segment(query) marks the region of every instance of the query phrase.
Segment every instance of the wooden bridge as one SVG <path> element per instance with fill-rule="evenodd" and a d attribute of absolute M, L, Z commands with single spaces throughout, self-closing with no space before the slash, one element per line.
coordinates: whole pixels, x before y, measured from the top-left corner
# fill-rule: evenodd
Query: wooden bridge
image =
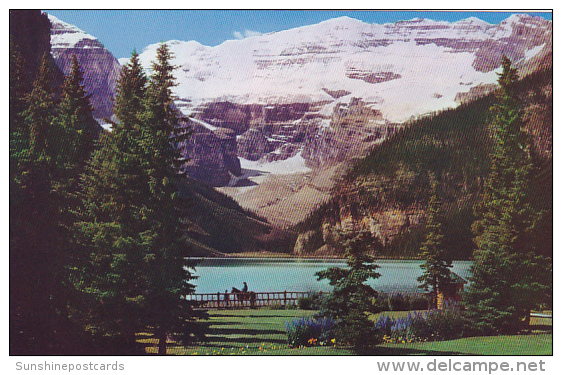
<path fill-rule="evenodd" d="M 235 293 L 196 293 L 186 296 L 188 300 L 200 302 L 199 307 L 203 308 L 224 309 L 249 308 L 268 307 L 275 305 L 280 305 L 285 306 L 297 304 L 299 298 L 311 295 L 311 292 L 280 291 L 282 292 L 257 292 Z"/>

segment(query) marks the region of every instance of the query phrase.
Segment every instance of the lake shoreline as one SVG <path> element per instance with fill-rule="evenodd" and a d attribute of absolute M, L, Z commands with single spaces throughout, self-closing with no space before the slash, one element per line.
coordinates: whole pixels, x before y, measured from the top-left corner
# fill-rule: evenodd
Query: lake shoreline
<path fill-rule="evenodd" d="M 346 260 L 346 257 L 336 256 L 325 256 L 303 255 L 298 255 L 264 251 L 252 252 L 230 253 L 222 253 L 220 257 L 215 256 L 211 257 L 192 257 L 195 258 L 211 259 L 215 258 L 229 258 L 233 259 L 246 258 L 259 258 L 290 259 L 298 260 L 299 259 L 324 260 Z M 415 260 L 419 261 L 424 259 L 420 257 L 379 256 L 375 256 L 374 260 Z M 455 259 L 452 261 L 470 261 L 473 259 Z"/>
<path fill-rule="evenodd" d="M 270 291 L 291 291 L 296 292 L 319 291 L 329 292 L 332 288 L 327 280 L 318 280 L 316 274 L 331 267 L 347 268 L 346 259 L 297 258 L 281 257 L 270 258 L 262 257 L 230 257 L 220 258 L 191 258 L 194 262 L 193 275 L 197 277 L 195 283 L 197 287 L 196 292 L 202 294 L 215 294 L 219 292 L 229 291 L 234 287 L 239 289 L 243 287 L 243 282 L 247 282 L 249 289 L 257 292 Z M 422 273 L 423 260 L 385 259 L 377 259 L 373 262 L 378 266 L 377 272 L 382 276 L 366 282 L 377 290 L 389 293 L 418 291 L 418 278 Z M 466 280 L 469 275 L 469 271 L 472 261 L 454 261 L 451 270 L 460 277 Z"/>

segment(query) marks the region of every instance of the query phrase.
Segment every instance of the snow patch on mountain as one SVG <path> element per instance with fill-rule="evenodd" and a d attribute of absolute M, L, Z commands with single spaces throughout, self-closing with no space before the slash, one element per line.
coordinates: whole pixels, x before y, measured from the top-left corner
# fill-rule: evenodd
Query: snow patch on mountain
<path fill-rule="evenodd" d="M 242 169 L 262 172 L 272 174 L 289 174 L 310 172 L 312 170 L 305 165 L 306 161 L 302 156 L 302 150 L 295 155 L 287 159 L 273 162 L 265 162 L 260 160 L 256 161 L 253 161 L 241 158 L 240 159 Z"/>
<path fill-rule="evenodd" d="M 535 56 L 545 47 L 546 43 L 543 43 L 543 44 L 530 49 L 526 51 L 525 52 L 525 59 L 528 60 L 534 57 Z"/>
<path fill-rule="evenodd" d="M 91 35 L 86 33 L 75 26 L 64 22 L 52 15 L 48 14 L 49 21 L 51 22 L 51 48 L 54 49 L 73 48 L 81 42 L 87 40 L 99 43 L 98 39 Z M 96 47 L 88 44 L 87 48 L 94 48 Z M 98 48 L 102 48 L 101 43 Z"/>

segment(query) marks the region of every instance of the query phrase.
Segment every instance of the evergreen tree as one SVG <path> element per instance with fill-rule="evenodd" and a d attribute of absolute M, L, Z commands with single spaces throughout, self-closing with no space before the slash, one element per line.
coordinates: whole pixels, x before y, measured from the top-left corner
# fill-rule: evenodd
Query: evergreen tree
<path fill-rule="evenodd" d="M 182 160 L 178 144 L 184 141 L 189 134 L 188 129 L 181 127 L 177 110 L 173 106 L 172 88 L 175 84 L 173 76 L 174 67 L 170 63 L 172 56 L 166 44 L 162 44 L 158 49 L 156 59 L 152 66 L 153 73 L 150 78 L 147 93 L 145 121 L 148 125 L 146 135 L 143 139 L 143 144 L 150 152 L 146 168 L 150 190 L 146 213 L 150 224 L 146 231 L 142 233 L 144 244 L 149 252 L 147 256 L 151 272 L 147 276 L 148 293 L 147 298 L 147 316 L 151 325 L 155 328 L 155 335 L 158 340 L 158 354 L 166 354 L 166 339 L 169 334 L 174 334 L 179 340 L 186 342 L 200 337 L 199 326 L 194 324 L 196 319 L 206 316 L 193 310 L 194 304 L 183 297 L 194 292 L 194 286 L 189 282 L 194 279 L 191 272 L 196 264 L 185 261 L 187 245 L 185 241 L 185 202 L 179 195 L 177 183 L 178 176 L 182 175 L 179 170 Z"/>
<path fill-rule="evenodd" d="M 89 156 L 95 135 L 92 133 L 93 123 L 92 113 L 93 109 L 90 103 L 90 99 L 91 95 L 86 92 L 83 82 L 83 74 L 75 54 L 73 54 L 71 60 L 71 69 L 63 84 L 58 116 L 56 123 L 59 143 L 57 145 L 57 149 L 62 156 L 67 159 L 62 164 L 67 164 L 75 169 L 79 169 L 84 162 Z"/>
<path fill-rule="evenodd" d="M 49 143 L 52 139 L 48 138 L 51 123 L 56 115 L 56 106 L 55 97 L 52 85 L 52 79 L 53 73 L 52 66 L 53 62 L 49 55 L 44 54 L 37 78 L 33 85 L 33 89 L 27 98 L 27 109 L 24 115 L 29 126 L 29 130 L 30 151 L 36 158 L 46 162 L 50 162 L 50 152 L 51 148 Z"/>
<path fill-rule="evenodd" d="M 11 60 L 14 76 L 10 78 L 13 91 L 10 102 L 12 115 L 10 126 L 10 160 L 11 164 L 10 179 L 10 277 L 11 295 L 10 308 L 14 330 L 10 341 L 20 353 L 54 354 L 63 352 L 79 340 L 68 318 L 67 272 L 72 254 L 72 238 L 70 210 L 77 203 L 71 196 L 76 193 L 77 184 L 66 171 L 72 169 L 72 173 L 76 178 L 78 159 L 84 157 L 78 144 L 69 144 L 64 150 L 58 147 L 62 142 L 58 119 L 61 112 L 55 96 L 52 82 L 54 62 L 49 54 L 45 54 L 31 92 L 24 96 L 21 75 L 27 74 L 20 69 L 21 59 L 15 51 Z M 82 155 L 74 159 L 69 167 L 69 158 L 73 155 Z M 68 132 L 65 136 L 70 137 L 76 133 Z"/>
<path fill-rule="evenodd" d="M 437 183 L 434 182 L 432 188 L 432 195 L 430 199 L 428 210 L 428 221 L 426 227 L 427 233 L 426 238 L 421 247 L 421 253 L 424 263 L 419 266 L 423 269 L 423 273 L 417 280 L 421 283 L 419 287 L 431 292 L 431 308 L 437 308 L 437 293 L 440 291 L 447 293 L 452 284 L 450 268 L 452 267 L 452 261 L 443 247 L 443 241 L 442 226 L 440 214 L 440 203 L 437 194 Z"/>
<path fill-rule="evenodd" d="M 185 132 L 177 130 L 179 121 L 177 113 L 172 106 L 171 88 L 173 83 L 172 66 L 167 62 L 170 57 L 165 46 L 158 51 L 158 59 L 153 67 L 154 75 L 147 81 L 135 51 L 128 65 L 124 66 L 118 85 L 114 108 L 118 122 L 113 123 L 112 131 L 103 135 L 83 178 L 83 193 L 84 209 L 78 225 L 84 250 L 89 259 L 82 272 L 77 272 L 76 285 L 90 303 L 92 316 L 83 318 L 93 320 L 97 329 L 108 334 L 120 336 L 129 348 L 135 345 L 135 332 L 153 327 L 159 342 L 159 353 L 166 353 L 166 338 L 171 334 L 184 341 L 194 338 L 198 325 L 194 321 L 205 314 L 192 311 L 193 304 L 182 297 L 194 292 L 194 286 L 188 282 L 193 278 L 182 266 L 193 267 L 192 263 L 185 263 L 186 249 L 182 224 L 185 207 L 177 192 L 176 180 L 178 176 L 175 161 L 180 158 L 175 142 L 182 140 Z"/>
<path fill-rule="evenodd" d="M 25 72 L 24 67 L 25 65 L 18 47 L 12 40 L 12 35 L 10 34 L 9 79 L 9 103 L 10 125 L 10 141 L 14 140 L 12 134 L 23 131 L 24 125 L 23 127 L 22 113 L 25 109 L 25 96 L 26 94 L 24 78 Z"/>
<path fill-rule="evenodd" d="M 53 166 L 47 147 L 52 139 L 49 135 L 50 125 L 56 113 L 56 107 L 51 85 L 51 62 L 45 54 L 31 93 L 26 96 L 25 107 L 17 123 L 11 150 L 11 159 L 16 166 L 12 183 L 10 215 L 11 239 L 10 258 L 11 262 L 11 295 L 15 296 L 11 301 L 11 309 L 14 326 L 18 328 L 16 341 L 19 350 L 25 353 L 54 353 L 57 313 L 53 298 L 58 292 L 57 276 L 61 268 L 61 258 L 58 253 L 56 244 L 60 234 L 57 225 L 59 207 L 52 193 L 51 177 Z"/>
<path fill-rule="evenodd" d="M 540 296 L 548 287 L 540 273 L 548 267 L 548 260 L 535 255 L 531 238 L 534 224 L 538 219 L 538 214 L 529 203 L 529 177 L 532 167 L 529 151 L 530 147 L 527 135 L 522 130 L 520 103 L 514 84 L 517 79 L 517 70 L 511 66 L 509 59 L 504 56 L 502 60 L 503 70 L 498 79 L 500 87 L 497 94 L 497 102 L 491 109 L 493 115 L 492 130 L 495 146 L 492 156 L 491 172 L 485 184 L 483 200 L 474 208 L 477 219 L 473 225 L 477 249 L 474 254 L 474 264 L 472 268 L 471 284 L 466 294 L 467 313 L 479 331 L 485 334 L 508 333 L 521 329 L 523 322 L 529 320 L 530 308 L 537 305 L 537 299 L 531 295 Z"/>
<path fill-rule="evenodd" d="M 146 252 L 142 245 L 141 233 L 146 230 L 145 201 L 149 193 L 144 170 L 147 151 L 139 144 L 143 133 L 143 124 L 140 118 L 144 112 L 144 103 L 146 92 L 146 78 L 139 63 L 137 54 L 133 53 L 130 62 L 123 67 L 117 87 L 114 108 L 118 121 L 112 124 L 112 131 L 101 134 L 98 145 L 83 175 L 81 184 L 83 208 L 79 213 L 76 225 L 85 263 L 75 271 L 75 283 L 77 290 L 81 291 L 85 304 L 90 308 L 81 310 L 89 313 L 81 318 L 100 333 L 118 337 L 123 344 L 122 351 L 134 350 L 136 332 L 143 328 L 140 317 L 145 295 Z"/>
<path fill-rule="evenodd" d="M 93 120 L 92 115 L 93 108 L 90 103 L 90 96 L 84 88 L 82 72 L 76 56 L 72 54 L 71 69 L 63 84 L 61 97 L 57 115 L 51 126 L 52 136 L 50 153 L 56 166 L 52 181 L 54 189 L 61 203 L 61 209 L 64 216 L 64 224 L 68 231 L 72 230 L 74 219 L 72 211 L 76 210 L 79 203 L 77 196 L 79 188 L 79 178 L 91 153 L 95 135 L 91 132 Z M 65 237 L 64 243 L 71 246 L 70 235 Z"/>
<path fill-rule="evenodd" d="M 316 273 L 318 280 L 327 279 L 333 288 L 321 309 L 320 314 L 336 320 L 335 332 L 337 341 L 350 344 L 357 350 L 364 350 L 377 343 L 372 324 L 365 313 L 374 312 L 373 299 L 377 297 L 377 292 L 370 286 L 365 283 L 370 279 L 377 279 L 380 275 L 376 270 L 380 267 L 373 263 L 373 259 L 365 254 L 371 242 L 370 236 L 364 233 L 358 235 L 349 238 L 343 243 L 347 260 L 347 268 L 333 267 Z"/>

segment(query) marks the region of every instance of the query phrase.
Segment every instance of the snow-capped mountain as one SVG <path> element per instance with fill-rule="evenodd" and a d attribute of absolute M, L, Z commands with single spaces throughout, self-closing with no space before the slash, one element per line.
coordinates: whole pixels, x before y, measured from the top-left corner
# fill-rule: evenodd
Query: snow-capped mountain
<path fill-rule="evenodd" d="M 457 105 L 490 91 L 496 83 L 502 55 L 509 57 L 522 73 L 532 71 L 543 59 L 551 59 L 552 43 L 552 21 L 526 15 L 514 15 L 499 24 L 490 24 L 474 17 L 452 23 L 419 18 L 387 24 L 368 24 L 345 16 L 309 26 L 225 42 L 215 47 L 204 46 L 195 41 L 166 41 L 175 58 L 177 105 L 185 115 L 192 117 L 194 129 L 212 143 L 206 148 L 217 150 L 215 138 L 227 139 L 231 161 L 234 141 L 236 154 L 241 163 L 220 164 L 223 168 L 215 168 L 220 156 L 213 157 L 211 162 L 200 157 L 201 145 L 186 148 L 186 153 L 192 158 L 191 171 L 207 170 L 207 180 L 231 195 L 246 208 L 254 209 L 269 218 L 282 215 L 286 208 L 274 208 L 281 202 L 290 202 L 307 212 L 325 198 L 330 174 L 322 174 L 330 167 L 359 155 L 391 134 L 407 120 Z M 294 173 L 292 181 L 272 186 L 264 184 L 264 172 L 273 177 Z M 150 45 L 139 56 L 147 71 L 159 45 Z M 311 179 L 295 184 L 301 173 L 311 173 Z M 301 194 L 299 202 L 289 198 Z M 314 179 L 320 169 L 323 177 Z M 281 222 L 294 222 L 298 217 Z M 317 192 L 302 192 L 312 188 Z"/>
<path fill-rule="evenodd" d="M 456 105 L 455 97 L 477 85 L 495 83 L 497 77 L 494 70 L 498 68 L 502 54 L 506 54 L 512 61 L 523 64 L 542 51 L 548 49 L 552 38 L 551 21 L 516 14 L 496 26 L 472 17 L 455 23 L 418 19 L 381 25 L 364 23 L 355 19 L 344 17 L 309 26 L 238 40 L 231 40 L 215 47 L 204 46 L 194 41 L 167 41 L 176 58 L 177 95 L 185 103 L 184 112 L 190 114 L 196 112 L 200 106 L 212 101 L 226 101 L 237 104 L 328 103 L 322 107 L 329 116 L 335 103 L 348 103 L 351 97 L 361 98 L 368 106 L 381 112 L 383 118 L 392 122 L 401 122 L 413 116 Z M 141 60 L 147 68 L 154 58 L 157 45 L 150 45 L 141 55 Z M 329 92 L 349 92 L 341 98 L 334 98 Z"/>
<path fill-rule="evenodd" d="M 387 24 L 368 24 L 345 16 L 313 25 L 226 42 L 214 47 L 205 46 L 195 41 L 166 41 L 175 58 L 176 105 L 190 120 L 195 133 L 184 146 L 184 153 L 191 159 L 186 168 L 189 175 L 209 183 L 235 198 L 243 207 L 254 210 L 278 224 L 290 224 L 303 218 L 313 207 L 329 198 L 332 176 L 338 173 L 339 164 L 360 155 L 392 134 L 410 119 L 457 105 L 489 92 L 495 85 L 502 55 L 509 57 L 522 74 L 531 72 L 544 62 L 552 63 L 552 21 L 522 14 L 512 16 L 499 24 L 490 24 L 474 17 L 452 23 L 419 18 Z M 75 52 L 85 71 L 86 85 L 107 117 L 120 65 L 93 36 L 50 16 L 53 25 L 51 37 L 52 53 L 63 71 Z M 149 74 L 158 47 L 156 43 L 147 47 L 140 55 L 140 60 Z"/>
<path fill-rule="evenodd" d="M 67 75 L 70 71 L 71 55 L 76 55 L 84 75 L 84 84 L 87 91 L 92 95 L 90 101 L 94 108 L 93 116 L 101 122 L 104 117 L 112 117 L 112 100 L 115 93 L 116 84 L 121 68 L 117 60 L 97 39 L 74 26 L 60 20 L 52 15 L 48 15 L 51 25 L 51 52 L 59 68 Z"/>

